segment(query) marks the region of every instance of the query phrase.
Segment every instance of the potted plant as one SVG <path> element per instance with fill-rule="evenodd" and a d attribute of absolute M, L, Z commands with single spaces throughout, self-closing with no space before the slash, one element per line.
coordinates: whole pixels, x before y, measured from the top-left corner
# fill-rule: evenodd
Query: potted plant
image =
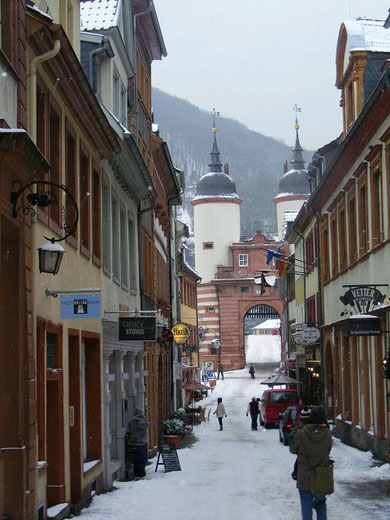
<path fill-rule="evenodd" d="M 184 432 L 184 422 L 180 419 L 176 418 L 173 418 L 162 421 L 163 442 L 174 445 L 176 449 L 178 448 L 182 439 L 182 436 Z"/>
<path fill-rule="evenodd" d="M 184 426 L 190 424 L 190 421 L 184 408 L 178 408 L 172 415 L 172 419 L 178 419 L 184 422 Z"/>

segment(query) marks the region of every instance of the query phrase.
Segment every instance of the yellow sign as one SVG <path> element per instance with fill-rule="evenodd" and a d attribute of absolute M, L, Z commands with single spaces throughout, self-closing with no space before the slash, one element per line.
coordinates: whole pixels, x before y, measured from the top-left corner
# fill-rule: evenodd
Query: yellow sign
<path fill-rule="evenodd" d="M 190 328 L 187 324 L 183 323 L 176 323 L 171 330 L 173 335 L 174 341 L 179 344 L 185 344 L 190 336 L 191 332 Z"/>

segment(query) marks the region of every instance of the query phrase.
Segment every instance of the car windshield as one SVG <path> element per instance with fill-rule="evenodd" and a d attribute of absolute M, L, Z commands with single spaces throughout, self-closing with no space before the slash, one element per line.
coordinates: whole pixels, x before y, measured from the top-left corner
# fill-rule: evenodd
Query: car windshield
<path fill-rule="evenodd" d="M 289 403 L 296 403 L 298 399 L 297 394 L 292 392 L 273 392 L 270 394 L 270 398 L 269 402 L 273 404 L 278 403 L 278 404 Z"/>

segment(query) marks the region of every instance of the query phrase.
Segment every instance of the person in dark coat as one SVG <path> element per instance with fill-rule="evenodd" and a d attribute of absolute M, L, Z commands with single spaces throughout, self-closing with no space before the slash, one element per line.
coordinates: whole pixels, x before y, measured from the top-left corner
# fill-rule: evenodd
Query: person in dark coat
<path fill-rule="evenodd" d="M 250 374 L 252 379 L 255 379 L 255 369 L 253 365 L 253 363 L 251 363 L 249 367 L 249 374 Z"/>
<path fill-rule="evenodd" d="M 248 404 L 248 405 L 246 413 L 247 418 L 249 412 L 251 416 L 251 427 L 252 431 L 257 430 L 257 423 L 259 411 L 259 403 L 256 399 L 256 397 L 252 397 L 251 401 Z"/>
<path fill-rule="evenodd" d="M 218 373 L 217 378 L 219 381 L 220 374 L 223 381 L 224 379 L 224 372 L 223 365 L 224 364 L 220 363 L 218 365 Z"/>
<path fill-rule="evenodd" d="M 147 453 L 148 435 L 149 423 L 146 419 L 144 410 L 140 408 L 135 408 L 133 417 L 128 424 L 128 442 L 133 452 L 134 474 L 134 478 L 138 480 L 146 476 L 145 468 L 147 463 Z"/>
<path fill-rule="evenodd" d="M 312 509 L 315 509 L 317 516 L 317 520 L 327 520 L 326 501 L 326 497 L 321 495 L 317 496 L 310 493 L 312 472 L 315 467 L 327 467 L 330 463 L 329 455 L 332 447 L 332 436 L 327 426 L 323 424 L 326 420 L 325 410 L 323 406 L 317 406 L 312 409 L 309 420 L 310 424 L 308 424 L 296 431 L 290 446 L 290 452 L 298 455 L 297 474 L 297 487 L 299 491 L 301 503 L 302 520 L 312 520 Z"/>

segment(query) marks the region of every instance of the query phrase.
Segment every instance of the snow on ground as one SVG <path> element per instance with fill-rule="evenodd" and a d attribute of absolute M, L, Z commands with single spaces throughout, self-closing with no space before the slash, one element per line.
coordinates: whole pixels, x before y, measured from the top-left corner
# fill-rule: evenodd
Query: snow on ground
<path fill-rule="evenodd" d="M 276 363 L 280 362 L 281 356 L 281 348 L 280 335 L 249 335 L 245 337 L 246 349 L 246 363 Z"/>
<path fill-rule="evenodd" d="M 225 381 L 218 381 L 216 389 L 202 404 L 215 409 L 217 397 L 223 397 L 228 417 L 224 421 L 224 430 L 219 432 L 217 419 L 212 414 L 210 421 L 194 427 L 196 442 L 189 446 L 178 450 L 182 472 L 164 473 L 161 465 L 155 473 L 156 457 L 147 469 L 150 480 L 115 483 L 116 491 L 95 497 L 90 507 L 80 515 L 81 520 L 127 520 L 134 517 L 143 520 L 167 519 L 174 520 L 196 520 L 215 517 L 231 520 L 273 519 L 282 520 L 296 520 L 301 518 L 298 492 L 290 476 L 295 458 L 279 441 L 278 429 L 251 431 L 249 418 L 245 416 L 246 407 L 252 396 L 259 396 L 266 387 L 258 382 L 266 377 L 267 373 L 257 368 L 256 379 L 252 381 L 246 369 L 225 373 Z M 388 520 L 390 501 L 385 495 L 390 477 L 389 464 L 371 468 L 372 456 L 345 445 L 335 438 L 331 457 L 335 460 L 335 493 L 328 498 L 328 517 L 333 520 Z"/>

